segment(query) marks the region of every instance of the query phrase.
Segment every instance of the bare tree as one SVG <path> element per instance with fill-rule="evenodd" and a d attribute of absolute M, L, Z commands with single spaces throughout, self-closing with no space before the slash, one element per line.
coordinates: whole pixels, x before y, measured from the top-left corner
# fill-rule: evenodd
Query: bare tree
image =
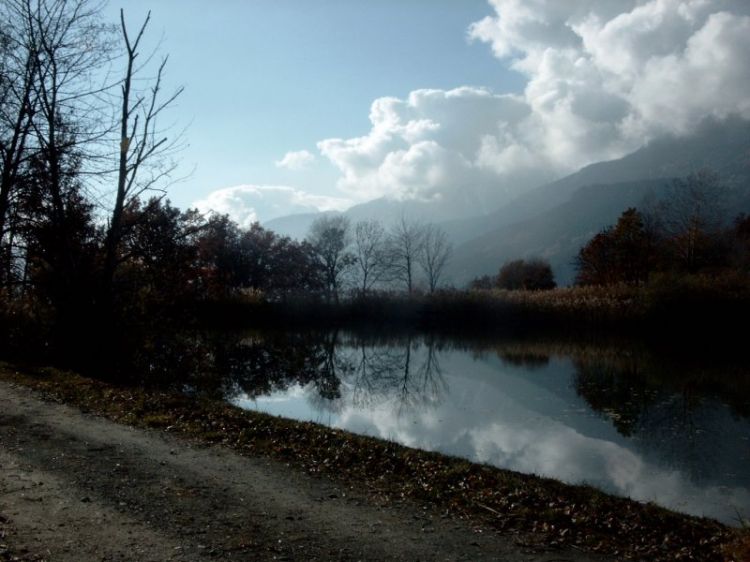
<path fill-rule="evenodd" d="M 16 226 L 9 218 L 13 198 L 18 186 L 19 174 L 23 165 L 28 158 L 27 141 L 31 128 L 31 119 L 34 112 L 35 99 L 33 95 L 33 81 L 36 75 L 37 47 L 27 34 L 19 33 L 23 28 L 21 15 L 14 4 L 4 4 L 1 12 L 0 29 L 0 240 L 2 256 L 2 264 L 0 272 L 3 284 L 9 283 L 11 277 L 12 257 Z"/>
<path fill-rule="evenodd" d="M 60 288 L 71 288 L 80 266 L 72 248 L 76 221 L 80 219 L 83 170 L 92 170 L 99 145 L 108 130 L 102 118 L 105 105 L 101 98 L 106 88 L 105 81 L 99 76 L 109 60 L 107 27 L 100 21 L 101 4 L 84 0 L 5 0 L 2 12 L 9 17 L 11 31 L 5 38 L 12 46 L 14 57 L 6 60 L 5 69 L 15 69 L 7 74 L 10 95 L 4 97 L 6 113 L 3 118 L 6 123 L 14 122 L 4 156 L 4 193 L 0 195 L 0 208 L 6 244 L 6 256 L 12 255 L 17 225 L 43 221 L 56 232 L 54 258 L 45 265 L 55 269 Z M 13 220 L 7 227 L 10 203 L 14 203 Z M 21 261 L 20 255 L 10 261 Z"/>
<path fill-rule="evenodd" d="M 53 200 L 60 196 L 61 185 L 73 175 L 79 175 L 80 169 L 65 169 L 61 158 L 68 154 L 75 154 L 79 165 L 84 158 L 88 164 L 95 161 L 94 154 L 98 152 L 100 143 L 111 129 L 102 121 L 102 112 L 106 111 L 102 97 L 108 85 L 96 77 L 109 60 L 109 46 L 107 28 L 100 21 L 100 5 L 86 0 L 16 0 L 23 10 L 27 23 L 26 33 L 36 52 L 35 77 L 32 83 L 36 103 L 32 125 L 36 142 L 48 175 L 48 182 Z"/>
<path fill-rule="evenodd" d="M 311 245 L 324 274 L 325 285 L 329 298 L 333 297 L 338 302 L 340 283 L 345 272 L 354 263 L 354 257 L 346 250 L 350 244 L 350 223 L 348 218 L 342 215 L 322 216 L 313 222 L 307 239 Z"/>
<path fill-rule="evenodd" d="M 136 89 L 133 84 L 139 80 L 138 74 L 146 65 L 136 66 L 140 45 L 150 20 L 150 11 L 133 39 L 128 32 L 122 8 L 120 14 L 120 25 L 125 48 L 126 69 L 121 85 L 121 97 L 119 162 L 116 194 L 105 243 L 105 259 L 104 280 L 106 288 L 110 285 L 117 266 L 118 249 L 123 235 L 123 212 L 128 205 L 148 190 L 158 189 L 161 182 L 170 176 L 176 166 L 169 158 L 179 147 L 180 136 L 170 139 L 159 126 L 159 118 L 183 92 L 182 86 L 164 98 L 163 91 L 163 80 L 168 57 L 162 58 L 150 87 L 146 89 Z"/>
<path fill-rule="evenodd" d="M 418 256 L 418 261 L 427 278 L 430 292 L 434 292 L 439 283 L 447 263 L 452 253 L 452 246 L 445 231 L 440 227 L 430 223 L 424 227 L 421 250 Z"/>
<path fill-rule="evenodd" d="M 666 197 L 661 204 L 659 210 L 669 246 L 681 267 L 688 271 L 693 271 L 711 263 L 717 250 L 722 228 L 727 220 L 727 188 L 723 186 L 715 173 L 706 170 L 691 174 L 684 179 L 675 180 L 671 185 Z"/>
<path fill-rule="evenodd" d="M 424 239 L 424 228 L 422 224 L 408 219 L 402 214 L 399 220 L 394 223 L 390 231 L 387 243 L 387 250 L 390 272 L 394 279 L 403 283 L 409 294 L 413 292 L 415 284 L 416 268 L 418 264 L 418 258 L 422 250 Z"/>
<path fill-rule="evenodd" d="M 378 281 L 382 280 L 387 269 L 387 264 L 385 248 L 386 234 L 384 227 L 376 220 L 367 220 L 356 223 L 354 231 L 354 256 L 359 276 L 358 283 L 361 294 L 365 295 Z"/>
<path fill-rule="evenodd" d="M 21 173 L 33 157 L 36 177 L 42 177 L 51 220 L 57 224 L 64 222 L 66 211 L 66 191 L 73 183 L 72 178 L 80 173 L 83 154 L 106 134 L 101 125 L 100 96 L 105 86 L 97 86 L 94 77 L 108 61 L 106 28 L 100 21 L 100 5 L 84 0 L 6 0 L 0 9 L 3 25 L 0 35 L 0 122 L 0 235 L 5 243 L 4 253 L 7 260 L 13 244 L 17 225 L 8 221 L 11 204 L 17 199 Z"/>

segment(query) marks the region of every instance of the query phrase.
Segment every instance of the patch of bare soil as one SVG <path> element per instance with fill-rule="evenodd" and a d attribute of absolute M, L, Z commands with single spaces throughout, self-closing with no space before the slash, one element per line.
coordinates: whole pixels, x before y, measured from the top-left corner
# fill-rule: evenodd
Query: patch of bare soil
<path fill-rule="evenodd" d="M 407 501 L 386 506 L 374 504 L 363 490 L 349 489 L 320 477 L 308 476 L 278 461 L 243 457 L 221 447 L 197 446 L 164 433 L 130 428 L 57 404 L 42 401 L 29 390 L 0 381 L 0 560 L 102 561 L 231 560 L 447 560 L 580 561 L 597 559 L 577 551 L 540 552 L 517 545 L 510 537 L 454 519 Z"/>

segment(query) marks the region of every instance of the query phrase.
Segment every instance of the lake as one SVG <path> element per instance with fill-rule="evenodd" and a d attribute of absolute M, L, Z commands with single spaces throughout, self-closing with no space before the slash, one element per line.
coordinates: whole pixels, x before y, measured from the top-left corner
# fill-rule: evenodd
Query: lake
<path fill-rule="evenodd" d="M 737 525 L 741 518 L 750 518 L 750 378 L 746 372 L 730 365 L 720 368 L 653 356 L 641 348 L 529 342 L 460 342 L 428 336 L 367 337 L 344 333 L 236 334 L 230 345 L 226 341 L 210 354 L 221 377 L 221 394 L 241 408 L 317 423 L 517 471 L 551 477 L 570 483 L 586 483 L 614 494 Z"/>

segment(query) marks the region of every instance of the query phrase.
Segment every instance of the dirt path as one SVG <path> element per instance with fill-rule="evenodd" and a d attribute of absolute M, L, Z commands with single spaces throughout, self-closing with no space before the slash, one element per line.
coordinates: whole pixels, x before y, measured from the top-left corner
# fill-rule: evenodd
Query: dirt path
<path fill-rule="evenodd" d="M 386 507 L 373 505 L 362 492 L 343 489 L 323 479 L 309 477 L 274 461 L 244 458 L 218 447 L 195 446 L 162 433 L 138 430 L 86 415 L 62 405 L 44 402 L 27 390 L 0 381 L 0 515 L 13 530 L 5 540 L 18 552 L 26 551 L 53 561 L 109 560 L 113 561 L 220 560 L 445 560 L 574 561 L 594 560 L 576 551 L 537 553 L 516 545 L 511 539 L 449 519 L 409 503 Z"/>

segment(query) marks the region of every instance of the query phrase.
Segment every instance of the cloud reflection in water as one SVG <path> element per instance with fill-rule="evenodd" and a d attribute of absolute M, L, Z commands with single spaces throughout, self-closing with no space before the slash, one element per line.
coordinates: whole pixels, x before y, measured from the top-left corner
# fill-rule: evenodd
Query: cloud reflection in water
<path fill-rule="evenodd" d="M 703 515 L 736 524 L 737 513 L 750 516 L 750 495 L 747 472 L 738 464 L 734 475 L 711 472 L 712 453 L 696 456 L 682 453 L 692 437 L 678 432 L 670 436 L 678 446 L 666 447 L 648 440 L 663 439 L 663 432 L 637 431 L 628 437 L 618 432 L 611 419 L 595 411 L 575 390 L 576 367 L 571 360 L 555 358 L 535 365 L 512 364 L 491 355 L 474 354 L 456 349 L 437 350 L 433 346 L 410 343 L 403 348 L 339 348 L 339 360 L 355 367 L 341 370 L 340 396 L 331 400 L 321 399 L 313 384 L 299 385 L 253 400 L 240 396 L 234 401 L 244 407 L 300 419 L 316 421 L 358 433 L 389 439 L 414 448 L 433 450 L 516 471 L 552 477 L 568 483 L 586 483 L 618 495 L 655 503 L 696 515 Z M 728 449 L 730 454 L 750 435 L 750 423 L 733 417 L 719 404 L 707 400 L 697 408 L 715 409 L 706 418 L 713 424 L 710 446 Z M 380 367 L 367 372 L 367 355 L 381 359 Z M 743 455 L 734 455 L 741 464 Z"/>

